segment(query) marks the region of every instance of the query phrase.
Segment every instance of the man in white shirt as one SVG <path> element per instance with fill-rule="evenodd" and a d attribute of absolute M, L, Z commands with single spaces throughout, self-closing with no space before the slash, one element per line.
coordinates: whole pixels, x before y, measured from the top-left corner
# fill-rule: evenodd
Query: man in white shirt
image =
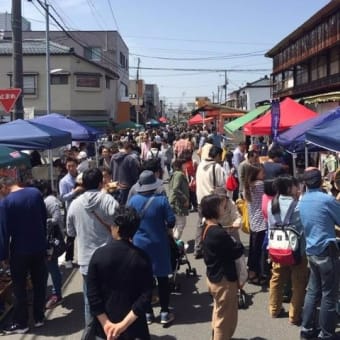
<path fill-rule="evenodd" d="M 197 197 L 199 218 L 196 231 L 194 251 L 194 256 L 198 258 L 202 257 L 201 241 L 202 229 L 202 217 L 200 207 L 200 203 L 203 197 L 213 193 L 216 188 L 224 188 L 225 184 L 225 173 L 220 163 L 221 163 L 222 154 L 223 150 L 219 147 L 213 145 L 209 151 L 209 158 L 202 160 L 198 166 L 196 174 L 196 191 Z"/>

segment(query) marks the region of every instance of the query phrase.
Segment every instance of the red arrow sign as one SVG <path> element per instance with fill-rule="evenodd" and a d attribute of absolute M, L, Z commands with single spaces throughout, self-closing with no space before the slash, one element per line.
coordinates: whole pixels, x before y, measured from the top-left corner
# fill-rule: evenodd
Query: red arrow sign
<path fill-rule="evenodd" d="M 7 89 L 0 89 L 0 102 L 2 105 L 5 111 L 5 112 L 9 113 L 12 109 L 16 101 L 20 95 L 22 91 L 20 88 L 11 88 Z"/>

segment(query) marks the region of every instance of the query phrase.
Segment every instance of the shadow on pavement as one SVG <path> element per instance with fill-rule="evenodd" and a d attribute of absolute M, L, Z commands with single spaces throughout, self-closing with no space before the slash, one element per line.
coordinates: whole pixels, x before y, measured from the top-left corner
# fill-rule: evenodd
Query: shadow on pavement
<path fill-rule="evenodd" d="M 168 335 L 161 336 L 151 335 L 151 340 L 175 340 L 178 338 Z"/>
<path fill-rule="evenodd" d="M 35 334 L 39 336 L 51 336 L 58 337 L 72 334 L 76 333 L 84 328 L 84 320 L 83 316 L 81 312 L 83 309 L 83 295 L 80 291 L 66 296 L 65 297 L 61 305 L 63 309 L 62 312 L 58 311 L 58 316 L 54 318 L 52 313 L 46 322 L 45 326 L 41 328 L 35 330 Z M 56 308 L 60 308 L 59 306 Z"/>
<path fill-rule="evenodd" d="M 176 318 L 176 324 L 191 324 L 203 322 L 208 322 L 211 320 L 212 306 L 212 299 L 210 295 L 206 290 L 203 292 L 199 292 L 195 284 L 200 280 L 200 276 L 188 276 L 184 273 L 177 273 L 177 277 L 176 281 L 180 286 L 179 292 L 173 293 L 170 298 L 170 304 L 174 307 L 174 311 Z"/>

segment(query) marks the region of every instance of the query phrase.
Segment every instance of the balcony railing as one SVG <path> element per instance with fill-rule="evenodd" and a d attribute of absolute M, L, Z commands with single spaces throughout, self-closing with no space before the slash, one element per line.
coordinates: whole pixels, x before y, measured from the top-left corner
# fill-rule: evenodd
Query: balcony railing
<path fill-rule="evenodd" d="M 289 95 L 297 95 L 301 94 L 310 93 L 312 92 L 315 93 L 320 90 L 320 91 L 324 92 L 324 90 L 328 88 L 332 89 L 337 86 L 340 87 L 340 73 L 323 78 L 303 84 L 298 85 L 291 88 L 276 90 L 274 87 L 273 91 L 273 95 L 281 97 Z"/>

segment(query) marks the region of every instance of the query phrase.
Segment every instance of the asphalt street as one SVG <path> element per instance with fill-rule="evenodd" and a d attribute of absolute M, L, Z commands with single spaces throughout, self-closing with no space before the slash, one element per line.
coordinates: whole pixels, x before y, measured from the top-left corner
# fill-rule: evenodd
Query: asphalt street
<path fill-rule="evenodd" d="M 178 339 L 189 340 L 209 340 L 211 333 L 210 324 L 212 307 L 211 298 L 207 292 L 205 270 L 203 260 L 195 260 L 192 255 L 193 241 L 197 219 L 197 213 L 191 213 L 183 236 L 184 241 L 189 241 L 188 260 L 197 271 L 197 277 L 191 276 L 187 277 L 185 272 L 187 268 L 185 264 L 181 266 L 176 281 L 180 286 L 179 292 L 171 294 L 171 303 L 176 319 L 170 327 L 164 328 L 157 321 L 149 327 L 153 339 L 174 340 Z M 82 279 L 77 268 L 66 270 L 62 267 L 64 278 L 63 292 L 64 296 L 63 302 L 53 310 L 46 312 L 46 321 L 44 327 L 37 329 L 31 328 L 28 334 L 4 336 L 9 340 L 73 339 L 80 339 L 83 327 Z M 288 318 L 272 319 L 268 312 L 268 292 L 266 288 L 247 284 L 245 289 L 249 297 L 250 305 L 246 310 L 239 310 L 238 326 L 234 336 L 235 340 L 245 339 L 260 340 L 271 339 L 276 340 L 299 339 L 299 327 L 288 325 Z M 241 232 L 241 237 L 246 247 L 248 236 Z M 155 306 L 155 315 L 159 315 L 159 307 Z M 284 306 L 288 311 L 288 305 Z"/>

